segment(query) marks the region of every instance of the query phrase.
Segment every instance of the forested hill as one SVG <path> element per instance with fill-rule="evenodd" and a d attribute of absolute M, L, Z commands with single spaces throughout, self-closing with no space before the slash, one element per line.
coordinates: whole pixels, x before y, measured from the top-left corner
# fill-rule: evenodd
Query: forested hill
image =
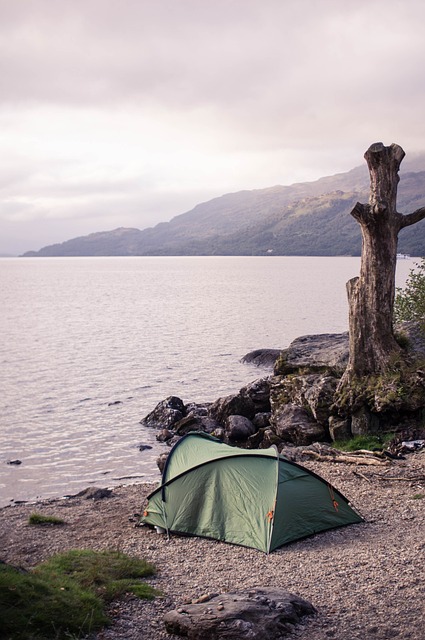
<path fill-rule="evenodd" d="M 228 194 L 198 205 L 190 211 L 175 217 L 170 221 L 143 230 L 126 228 L 92 234 L 45 247 L 39 251 L 28 251 L 24 256 L 110 256 L 221 255 L 359 255 L 361 248 L 360 227 L 349 214 L 356 201 L 367 202 L 369 193 L 369 179 L 366 165 L 347 172 L 322 178 L 318 181 Z M 425 204 L 425 154 L 407 164 L 408 171 L 402 172 L 398 193 L 398 210 L 403 213 L 409 213 Z M 398 251 L 416 256 L 425 256 L 425 221 L 401 231 Z"/>

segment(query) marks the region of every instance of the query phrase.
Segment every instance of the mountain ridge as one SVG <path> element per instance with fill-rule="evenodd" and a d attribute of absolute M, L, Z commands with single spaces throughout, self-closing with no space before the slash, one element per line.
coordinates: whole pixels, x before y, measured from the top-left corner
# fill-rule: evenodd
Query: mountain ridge
<path fill-rule="evenodd" d="M 25 252 L 24 257 L 67 256 L 138 256 L 195 255 L 359 255 L 361 250 L 361 238 L 359 226 L 349 214 L 356 201 L 367 201 L 370 192 L 367 166 L 359 166 L 347 172 L 324 177 L 312 182 L 297 183 L 287 186 L 277 185 L 261 189 L 232 192 L 198 204 L 190 211 L 180 214 L 165 222 L 143 229 L 121 227 L 111 231 L 96 232 L 44 247 L 38 251 Z M 425 205 L 425 153 L 407 163 L 405 168 L 412 170 L 402 173 L 398 195 L 398 208 L 407 213 Z M 425 225 L 420 223 L 402 231 L 400 235 L 399 251 L 413 255 L 425 255 Z"/>

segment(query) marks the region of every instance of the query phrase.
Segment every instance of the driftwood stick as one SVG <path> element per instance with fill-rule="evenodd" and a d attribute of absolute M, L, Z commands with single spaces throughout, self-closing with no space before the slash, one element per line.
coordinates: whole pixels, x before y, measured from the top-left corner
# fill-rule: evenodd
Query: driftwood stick
<path fill-rule="evenodd" d="M 357 454 L 369 456 L 374 456 L 380 458 L 384 458 L 385 454 L 381 451 L 372 451 L 364 449 L 361 449 L 350 452 L 353 454 Z"/>
<path fill-rule="evenodd" d="M 381 460 L 374 458 L 369 457 L 353 456 L 348 456 L 344 455 L 336 456 L 322 455 L 313 451 L 307 451 L 309 450 L 303 452 L 303 454 L 311 457 L 318 461 L 323 462 L 327 462 L 346 463 L 360 465 L 370 465 L 383 466 L 389 463 L 385 460 Z"/>
<path fill-rule="evenodd" d="M 369 483 L 371 483 L 371 480 L 366 476 L 360 472 L 355 470 L 353 472 L 356 476 L 360 477 L 365 480 Z"/>
<path fill-rule="evenodd" d="M 379 474 L 373 474 L 375 478 L 386 481 L 396 481 L 413 482 L 420 481 L 425 482 L 425 476 L 402 477 L 386 477 L 382 476 Z"/>

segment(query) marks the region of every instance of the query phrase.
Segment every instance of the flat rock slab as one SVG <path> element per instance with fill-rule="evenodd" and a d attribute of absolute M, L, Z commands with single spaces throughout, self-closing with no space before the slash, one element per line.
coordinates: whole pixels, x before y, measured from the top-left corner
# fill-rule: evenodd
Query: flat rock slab
<path fill-rule="evenodd" d="M 268 349 L 264 348 L 262 349 L 258 349 L 250 352 L 243 357 L 241 361 L 245 363 L 253 364 L 260 367 L 268 367 L 273 368 L 282 350 L 276 349 Z"/>
<path fill-rule="evenodd" d="M 349 341 L 348 332 L 340 334 L 323 334 L 302 336 L 294 340 L 287 349 L 283 350 L 280 360 L 276 363 L 275 374 L 280 375 L 286 375 L 294 372 L 300 369 L 306 369 L 310 371 L 319 370 L 326 368 L 332 369 L 338 374 L 342 375 L 348 363 L 349 347 Z"/>
<path fill-rule="evenodd" d="M 273 588 L 254 588 L 249 590 L 215 595 L 209 601 L 185 605 L 178 609 L 168 612 L 164 619 L 166 628 L 169 633 L 186 637 L 190 640 L 265 640 L 277 640 L 294 631 L 294 626 L 300 623 L 304 617 L 313 615 L 316 611 L 313 605 L 299 597 L 286 591 Z"/>

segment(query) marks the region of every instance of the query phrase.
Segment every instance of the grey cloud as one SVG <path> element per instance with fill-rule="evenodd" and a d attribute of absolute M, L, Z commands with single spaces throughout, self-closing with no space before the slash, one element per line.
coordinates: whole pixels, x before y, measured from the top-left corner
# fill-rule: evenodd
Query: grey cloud
<path fill-rule="evenodd" d="M 327 0 L 320 2 L 270 0 L 264 3 L 246 1 L 205 3 L 197 1 L 151 0 L 115 2 L 100 0 L 54 2 L 50 0 L 16 3 L 0 2 L 2 18 L 0 93 L 4 101 L 46 101 L 56 103 L 93 104 L 147 101 L 175 108 L 208 104 L 227 111 L 230 107 L 263 110 L 278 103 L 287 116 L 294 102 L 311 99 L 335 88 L 334 100 L 341 97 L 352 76 L 358 82 L 359 70 L 366 87 L 378 73 L 381 86 L 395 73 L 402 79 L 403 66 L 394 68 L 394 57 L 386 48 L 388 71 L 380 57 L 383 41 L 392 34 L 393 49 L 397 53 L 397 30 L 410 29 L 410 46 L 405 48 L 408 56 L 413 42 L 419 54 L 424 47 L 417 13 L 399 23 L 388 19 L 399 4 L 387 0 L 384 11 L 386 17 L 379 30 L 367 16 L 380 2 L 343 3 Z M 349 28 L 352 19 L 363 32 L 352 33 Z M 339 51 L 330 45 L 333 39 L 341 41 Z M 336 15 L 340 18 L 332 23 L 328 17 Z"/>

